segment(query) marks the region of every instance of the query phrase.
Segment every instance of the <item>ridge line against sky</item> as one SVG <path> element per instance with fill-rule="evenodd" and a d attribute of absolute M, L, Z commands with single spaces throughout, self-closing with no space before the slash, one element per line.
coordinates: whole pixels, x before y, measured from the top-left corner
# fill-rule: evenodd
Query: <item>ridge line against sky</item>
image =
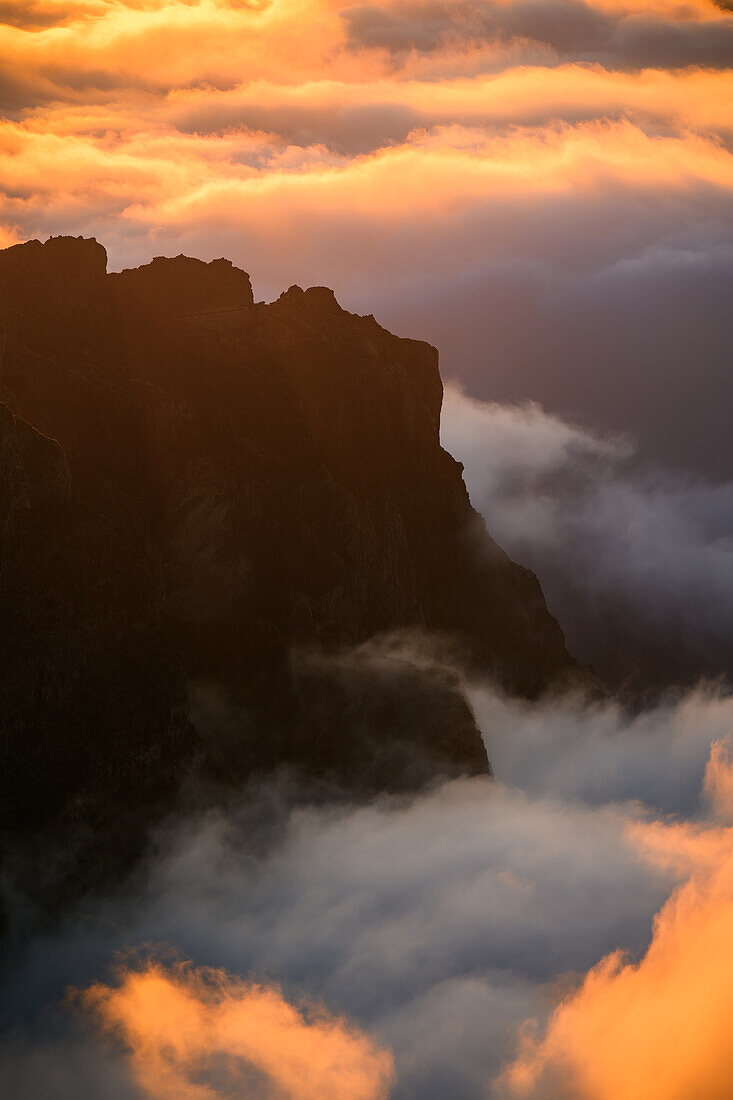
<path fill-rule="evenodd" d="M 719 480 L 733 476 L 726 411 L 731 401 L 729 291 L 733 273 L 733 14 L 727 5 L 701 0 L 396 0 L 351 5 L 340 0 L 201 0 L 192 3 L 166 0 L 0 0 L 0 245 L 62 233 L 97 237 L 108 248 L 111 270 L 146 263 L 155 255 L 225 256 L 251 273 L 257 297 L 273 298 L 290 284 L 332 286 L 346 309 L 373 314 L 391 331 L 428 340 L 440 349 L 443 377 L 456 378 L 476 397 L 504 401 L 537 400 L 552 412 L 607 430 L 631 432 L 645 454 Z"/>

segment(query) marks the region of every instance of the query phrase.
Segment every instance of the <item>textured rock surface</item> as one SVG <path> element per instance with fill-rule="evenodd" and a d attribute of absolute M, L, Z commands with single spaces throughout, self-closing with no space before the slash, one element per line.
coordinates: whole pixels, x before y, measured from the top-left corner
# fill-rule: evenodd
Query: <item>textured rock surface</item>
<path fill-rule="evenodd" d="M 347 676 L 337 656 L 383 632 L 415 628 L 448 637 L 469 664 L 496 678 L 510 691 L 532 696 L 576 671 L 534 575 L 512 562 L 491 540 L 468 500 L 459 465 L 438 445 L 442 387 L 434 348 L 392 336 L 370 318 L 346 313 L 326 288 L 291 288 L 272 304 L 254 303 L 248 276 L 224 260 L 158 259 L 137 270 L 107 275 L 105 250 L 94 241 L 62 237 L 0 251 L 0 322 L 4 335 L 0 395 L 17 416 L 3 411 L 0 489 L 7 501 L 3 576 L 19 651 L 4 630 L 11 671 L 4 674 L 4 737 L 18 791 L 57 740 L 68 781 L 33 795 L 52 804 L 96 790 L 135 785 L 193 743 L 182 703 L 183 674 L 197 700 L 195 717 L 212 770 L 236 777 L 284 762 L 365 787 L 408 786 L 442 772 L 487 770 L 485 753 L 469 711 L 453 685 L 402 660 L 387 666 L 364 661 Z M 319 672 L 294 657 L 300 651 L 319 654 Z M 224 700 L 228 728 L 222 732 L 221 712 L 209 699 Z"/>
<path fill-rule="evenodd" d="M 0 633 L 0 728 L 2 739 L 2 826 L 17 829 L 37 826 L 64 810 L 84 817 L 107 811 L 107 793 L 142 805 L 174 791 L 183 765 L 197 744 L 187 716 L 183 668 L 174 656 L 155 608 L 154 585 L 144 554 L 130 553 L 134 541 L 93 508 L 73 500 L 67 464 L 60 446 L 0 405 L 0 604 L 3 612 Z"/>

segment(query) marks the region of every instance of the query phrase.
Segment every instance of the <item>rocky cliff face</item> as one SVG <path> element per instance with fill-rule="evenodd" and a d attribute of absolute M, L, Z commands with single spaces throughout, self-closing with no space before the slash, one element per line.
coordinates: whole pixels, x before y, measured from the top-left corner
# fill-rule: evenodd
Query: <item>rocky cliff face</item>
<path fill-rule="evenodd" d="M 105 251 L 96 241 L 59 237 L 0 251 L 0 325 L 4 334 L 0 395 L 8 406 L 0 419 L 0 484 L 4 513 L 3 596 L 12 610 L 13 635 L 1 627 L 9 663 L 3 682 L 3 735 L 16 793 L 55 751 L 67 780 L 52 791 L 44 779 L 33 798 L 53 806 L 96 790 L 145 788 L 151 768 L 167 782 L 187 753 L 221 774 L 237 776 L 287 762 L 315 774 L 370 787 L 406 787 L 442 773 L 486 771 L 486 756 L 470 712 L 446 674 L 426 673 L 404 655 L 366 659 L 363 646 L 378 634 L 417 629 L 448 640 L 466 662 L 520 695 L 532 696 L 575 671 L 534 575 L 512 562 L 491 540 L 468 500 L 459 466 L 438 444 L 442 388 L 435 349 L 385 332 L 372 317 L 349 315 L 326 288 L 291 288 L 272 304 L 254 303 L 249 277 L 224 260 L 158 259 L 140 269 L 107 275 Z M 184 680 L 194 704 L 192 733 L 183 699 Z"/>
<path fill-rule="evenodd" d="M 106 811 L 107 793 L 112 789 L 121 800 L 133 800 L 139 805 L 174 792 L 186 760 L 196 743 L 188 718 L 183 666 L 175 661 L 155 606 L 154 582 L 144 553 L 130 553 L 134 540 L 93 507 L 75 500 L 63 449 L 0 405 L 0 607 L 0 725 L 2 772 L 1 827 L 16 830 L 32 829 L 64 811 L 87 817 Z"/>

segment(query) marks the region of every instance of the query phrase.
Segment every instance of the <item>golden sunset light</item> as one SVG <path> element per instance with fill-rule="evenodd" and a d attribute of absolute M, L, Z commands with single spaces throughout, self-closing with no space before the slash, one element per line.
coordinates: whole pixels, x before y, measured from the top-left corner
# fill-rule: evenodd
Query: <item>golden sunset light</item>
<path fill-rule="evenodd" d="M 12 1100 L 732 1100 L 733 1078 L 733 11 L 732 0 L 0 0 L 0 1087 Z"/>

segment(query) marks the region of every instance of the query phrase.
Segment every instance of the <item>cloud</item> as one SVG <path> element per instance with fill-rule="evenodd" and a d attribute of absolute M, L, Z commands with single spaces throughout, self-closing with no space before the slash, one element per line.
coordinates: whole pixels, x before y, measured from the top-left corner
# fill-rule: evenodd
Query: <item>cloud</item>
<path fill-rule="evenodd" d="M 546 700 L 541 708 L 503 697 L 479 685 L 468 691 L 494 768 L 505 782 L 538 796 L 553 795 L 564 800 L 581 799 L 590 804 L 603 805 L 613 802 L 643 802 L 664 812 L 694 817 L 698 811 L 698 794 L 712 745 L 725 736 L 733 718 L 733 705 L 729 696 L 715 687 L 699 688 L 680 699 L 666 699 L 630 714 L 620 704 L 584 702 L 572 696 Z M 711 759 L 718 761 L 717 751 Z"/>
<path fill-rule="evenodd" d="M 473 696 L 499 777 L 457 780 L 415 796 L 384 798 L 368 804 L 292 802 L 280 788 L 260 789 L 227 808 L 172 821 L 157 839 L 157 853 L 142 876 L 111 898 L 86 904 L 61 929 L 36 939 L 26 953 L 17 952 L 5 980 L 4 999 L 25 1026 L 4 1040 L 0 1053 L 0 1088 L 23 1100 L 71 1100 L 84 1088 L 92 1094 L 140 1098 L 140 1078 L 128 1050 L 172 1060 L 175 1086 L 204 1085 L 224 1100 L 239 1070 L 239 1022 L 246 1033 L 252 991 L 267 990 L 276 1011 L 300 1029 L 302 1004 L 320 1003 L 352 1035 L 395 1058 L 394 1100 L 416 1095 L 427 1100 L 479 1100 L 512 1052 L 523 1021 L 535 1017 L 541 1030 L 562 989 L 577 989 L 578 977 L 620 946 L 643 958 L 653 917 L 686 872 L 677 859 L 648 858 L 657 823 L 671 810 L 685 814 L 694 838 L 704 828 L 711 792 L 722 800 L 726 784 L 707 763 L 711 742 L 724 740 L 732 719 L 731 698 L 709 692 L 631 720 L 615 707 L 591 707 L 577 699 L 522 708 L 482 688 Z M 102 1045 L 77 1016 L 48 1012 L 69 984 L 97 989 L 119 1025 Z M 150 1029 L 136 1039 L 129 997 L 156 1008 L 158 992 L 179 1002 L 196 1038 L 193 1049 L 166 1045 L 172 1015 L 152 1010 Z M 214 1051 L 223 1045 L 225 1011 L 236 1018 L 234 1060 Z M 108 966 L 123 951 L 123 977 L 108 976 Z M 192 963 L 182 967 L 170 961 L 171 950 Z M 707 773 L 708 798 L 696 797 Z"/>
<path fill-rule="evenodd" d="M 577 652 L 612 663 L 616 654 L 709 668 L 730 652 L 731 596 L 730 287 L 733 280 L 731 15 L 707 0 L 615 0 L 478 4 L 465 1 L 350 5 L 329 0 L 260 3 L 82 0 L 40 2 L 0 9 L 2 241 L 66 232 L 95 234 L 109 247 L 113 268 L 147 261 L 153 253 L 227 255 L 252 272 L 259 294 L 272 297 L 291 282 L 333 284 L 345 305 L 440 347 L 444 376 L 458 377 L 486 406 L 450 392 L 443 426 L 493 534 L 539 574 Z M 394 1053 L 397 1098 L 477 1100 L 487 1094 L 525 1019 L 537 1019 L 536 1042 L 525 1047 L 509 1085 L 548 1090 L 561 1073 L 563 1100 L 589 1070 L 581 1038 L 621 1094 L 631 1096 L 595 1022 L 606 1012 L 620 1049 L 636 1050 L 623 1005 L 632 996 L 645 1011 L 650 1051 L 662 1040 L 683 1080 L 698 1053 L 716 1076 L 719 1064 L 715 1013 L 705 1047 L 681 995 L 685 987 L 719 1008 L 720 984 L 700 939 L 728 929 L 726 830 L 705 823 L 709 804 L 727 806 L 731 781 L 722 742 L 731 725 L 730 697 L 707 689 L 630 714 L 616 706 L 564 699 L 529 708 L 471 686 L 498 780 L 459 780 L 416 796 L 364 805 L 292 803 L 275 787 L 229 807 L 168 825 L 144 874 L 113 897 L 88 901 L 63 927 L 38 937 L 9 961 L 3 998 L 18 1027 L 2 1039 L 0 1091 L 16 1098 L 139 1100 L 146 1073 L 163 1068 L 176 1088 L 225 1098 L 235 1086 L 283 1094 L 266 1057 L 257 1071 L 228 1056 L 223 1029 L 234 1019 L 235 1046 L 264 1008 L 292 1035 L 336 1038 L 358 1067 Z M 192 1027 L 192 1059 L 171 1053 L 168 1017 L 154 1011 L 142 1042 L 129 1011 L 133 994 L 148 1009 L 168 997 Z M 101 1039 L 59 1006 L 67 985 L 91 987 L 116 1027 Z M 109 977 L 110 960 L 143 944 L 154 964 Z M 666 1040 L 666 1001 L 684 1022 L 687 1045 Z M 170 946 L 191 966 L 168 964 Z M 688 942 L 673 938 L 675 911 Z M 331 1016 L 299 1010 L 315 1001 Z M 707 803 L 696 794 L 707 773 Z"/>
<path fill-rule="evenodd" d="M 641 669 L 642 676 L 665 685 L 679 676 L 730 674 L 733 612 L 733 483 L 715 484 L 652 470 L 629 461 L 633 450 L 624 438 L 603 436 L 544 412 L 539 405 L 516 406 L 477 402 L 449 386 L 443 411 L 442 436 L 444 445 L 463 463 L 470 494 L 500 545 L 539 574 L 552 609 L 563 624 L 572 651 L 616 680 Z"/>
<path fill-rule="evenodd" d="M 52 3 L 35 2 L 35 0 L 0 0 L 0 24 L 6 24 L 28 30 L 34 30 L 58 24 L 79 14 L 79 7 L 72 4 L 65 6 Z"/>
<path fill-rule="evenodd" d="M 152 963 L 143 970 L 123 972 L 114 986 L 96 984 L 83 993 L 83 1002 L 107 1030 L 120 1035 L 130 1048 L 134 1074 L 143 1092 L 156 1100 L 215 1100 L 225 1091 L 263 1100 L 381 1100 L 387 1095 L 393 1072 L 390 1054 L 377 1049 L 368 1039 L 313 1006 L 304 1014 L 285 1002 L 277 990 L 245 983 L 222 972 L 181 966 L 171 969 Z"/>
<path fill-rule="evenodd" d="M 22 65 L 30 75 L 49 76 L 61 96 L 80 84 L 125 89 L 141 85 L 164 94 L 170 88 L 206 83 L 215 86 L 236 84 L 245 72 L 252 79 L 289 74 L 289 78 L 308 75 L 339 42 L 339 23 L 329 4 L 310 0 L 274 0 L 262 3 L 220 3 L 215 0 L 114 3 L 102 0 L 98 4 L 71 3 L 62 8 L 48 5 L 40 11 L 57 15 L 51 24 L 30 33 L 23 25 L 0 24 L 0 58 L 12 65 Z M 87 78 L 93 73 L 105 74 L 104 81 L 97 85 Z M 305 40 L 299 29 L 308 20 L 310 33 Z"/>
<path fill-rule="evenodd" d="M 379 294 L 392 297 L 392 314 L 399 308 L 403 281 L 411 279 L 413 295 L 425 289 L 425 271 L 446 280 L 495 259 L 581 272 L 625 261 L 631 241 L 636 255 L 679 233 L 680 224 L 691 226 L 679 244 L 694 253 L 708 247 L 709 232 L 720 227 L 718 248 L 724 249 L 733 157 L 717 143 L 700 137 L 651 137 L 629 123 L 591 123 L 496 136 L 461 126 L 416 132 L 403 144 L 366 157 L 346 158 L 321 147 L 293 147 L 249 133 L 206 137 L 135 128 L 110 133 L 104 113 L 74 120 L 71 132 L 54 133 L 42 120 L 5 127 L 7 218 L 32 228 L 40 218 L 59 229 L 72 224 L 105 238 L 117 263 L 133 248 L 147 250 L 149 238 L 195 251 L 227 250 L 250 257 L 248 266 L 268 288 L 282 277 L 287 238 L 290 277 L 333 282 L 350 298 L 374 296 L 378 271 L 384 274 Z M 584 229 L 569 240 L 571 225 Z"/>
<path fill-rule="evenodd" d="M 452 124 L 488 128 L 489 133 L 508 126 L 549 124 L 563 120 L 569 123 L 628 116 L 653 132 L 730 132 L 729 109 L 732 87 L 729 73 L 693 70 L 680 75 L 657 70 L 634 75 L 569 64 L 547 69 L 537 65 L 500 72 L 455 72 L 449 80 L 416 66 L 396 79 L 385 81 L 383 72 L 361 74 L 358 68 L 348 79 L 337 79 L 332 73 L 321 74 L 319 79 L 289 83 L 267 80 L 249 81 L 229 89 L 194 88 L 178 90 L 154 111 L 159 118 L 184 129 L 208 132 L 241 126 L 272 131 L 290 140 L 333 142 L 332 129 L 343 124 L 344 117 L 359 112 L 401 112 L 412 121 L 412 129 L 431 129 Z M 355 147 L 355 152 L 367 152 L 392 143 L 388 132 L 369 146 Z"/>
<path fill-rule="evenodd" d="M 553 1014 L 542 1039 L 528 1037 L 516 1061 L 505 1071 L 504 1082 L 508 1095 L 516 1097 L 573 1098 L 580 1100 L 614 1100 L 621 1095 L 631 1100 L 676 1100 L 681 1097 L 701 1096 L 709 1100 L 723 1100 L 730 1092 L 732 1030 L 730 1011 L 730 992 L 733 975 L 728 947 L 733 929 L 733 837 L 729 828 L 655 824 L 635 827 L 635 837 L 642 848 L 648 842 L 650 858 L 673 860 L 680 848 L 687 849 L 685 878 L 656 916 L 651 944 L 639 963 L 628 961 L 620 951 L 608 956 L 590 971 L 579 990 L 562 1002 Z M 725 761 L 716 745 L 710 772 L 714 794 L 726 789 L 726 805 L 732 780 L 730 759 Z"/>
<path fill-rule="evenodd" d="M 705 775 L 705 792 L 718 818 L 730 824 L 733 819 L 733 760 L 730 749 L 730 744 L 723 741 L 713 741 L 710 756 Z"/>
<path fill-rule="evenodd" d="M 705 474 L 714 481 L 731 479 L 733 462 L 723 410 L 731 396 L 728 362 L 731 350 L 726 301 L 733 278 L 733 255 L 727 237 L 728 216 L 720 210 L 712 219 L 720 226 L 720 235 L 709 236 L 713 221 L 681 215 L 677 231 L 672 226 L 672 208 L 643 211 L 632 202 L 605 205 L 598 195 L 596 213 L 605 212 L 605 227 L 587 218 L 578 204 L 556 213 L 558 229 L 579 234 L 579 242 L 567 240 L 564 263 L 560 252 L 532 261 L 528 250 L 484 260 L 448 279 L 437 273 L 422 277 L 396 300 L 376 310 L 383 322 L 428 339 L 440 348 L 443 377 L 460 378 L 475 396 L 517 404 L 532 397 L 549 411 L 611 431 L 632 433 L 644 453 L 671 467 Z M 587 248 L 585 265 L 571 266 L 576 243 L 579 251 Z M 612 243 L 619 249 L 615 256 L 600 251 Z"/>
<path fill-rule="evenodd" d="M 517 401 L 531 396 L 551 410 L 613 430 L 629 429 L 659 460 L 729 479 L 733 462 L 725 413 L 731 399 L 728 299 L 733 273 L 731 234 L 733 75 L 728 61 L 731 15 L 707 0 L 680 6 L 666 1 L 473 4 L 467 0 L 346 5 L 335 0 L 234 4 L 221 1 L 122 3 L 46 1 L 25 9 L 35 28 L 0 25 L 2 234 L 12 240 L 64 232 L 94 234 L 107 245 L 113 267 L 136 265 L 162 253 L 226 254 L 252 272 L 259 293 L 270 298 L 292 283 L 331 283 L 346 306 L 440 346 L 444 374 L 461 378 L 476 396 Z"/>
<path fill-rule="evenodd" d="M 42 90 L 46 101 L 74 99 L 74 89 L 86 88 L 92 101 L 106 89 L 117 89 L 117 99 L 131 88 L 144 87 L 162 96 L 175 89 L 204 88 L 213 90 L 264 79 L 285 85 L 333 79 L 345 87 L 368 74 L 383 81 L 387 91 L 418 66 L 424 73 L 466 75 L 472 71 L 501 71 L 524 65 L 575 62 L 601 64 L 607 68 L 730 67 L 732 16 L 705 0 L 681 8 L 663 3 L 620 5 L 568 0 L 483 4 L 470 0 L 440 0 L 353 5 L 327 0 L 228 2 L 224 0 L 159 0 L 113 3 L 109 0 L 45 0 L 23 5 L 6 0 L 0 8 L 0 56 L 4 69 L 21 71 Z M 299 29 L 306 23 L 310 32 L 304 39 Z"/>
<path fill-rule="evenodd" d="M 475 48 L 486 43 L 504 46 L 515 43 L 524 47 L 544 49 L 549 63 L 568 60 L 602 64 L 609 69 L 678 68 L 689 66 L 729 67 L 733 59 L 733 22 L 709 5 L 703 5 L 682 19 L 672 10 L 655 10 L 641 6 L 636 10 L 575 0 L 519 0 L 489 4 L 468 0 L 437 0 L 427 3 L 410 0 L 401 0 L 388 4 L 356 4 L 341 11 L 352 49 L 384 49 L 395 55 Z"/>
<path fill-rule="evenodd" d="M 531 396 L 551 410 L 613 430 L 629 429 L 659 460 L 729 478 L 733 467 L 726 413 L 731 398 L 729 288 L 733 280 L 731 225 L 731 75 L 707 72 L 623 74 L 563 65 L 448 80 L 256 82 L 226 90 L 200 88 L 163 96 L 130 86 L 121 101 L 83 102 L 90 92 L 77 91 L 75 102 L 37 108 L 0 126 L 4 232 L 15 239 L 67 232 L 95 235 L 107 245 L 113 268 L 147 262 L 152 254 L 188 252 L 207 258 L 225 254 L 251 272 L 259 295 L 272 298 L 290 283 L 333 285 L 346 308 L 369 313 L 400 333 L 427 339 L 439 346 L 444 376 L 460 377 L 478 397 L 515 401 Z"/>

